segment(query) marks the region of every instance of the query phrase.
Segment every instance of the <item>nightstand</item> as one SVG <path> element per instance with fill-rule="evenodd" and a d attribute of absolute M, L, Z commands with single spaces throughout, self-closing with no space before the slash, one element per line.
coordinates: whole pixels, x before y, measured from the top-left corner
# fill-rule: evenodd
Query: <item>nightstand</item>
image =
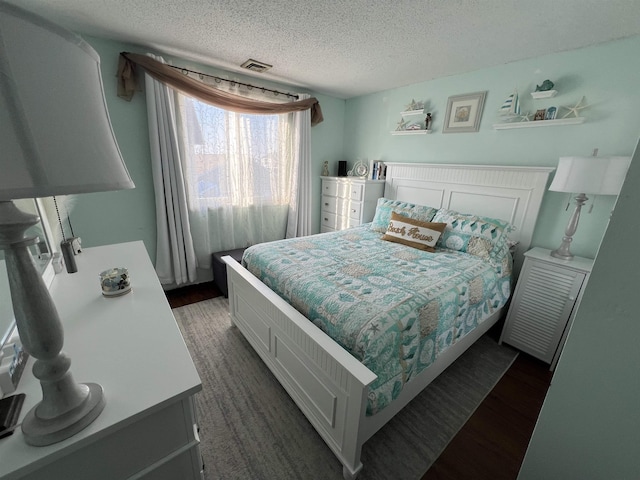
<path fill-rule="evenodd" d="M 378 199 L 384 195 L 385 180 L 372 180 L 355 177 L 326 177 L 322 176 L 321 226 L 321 232 L 327 232 L 341 230 L 372 221 L 376 208 Z"/>
<path fill-rule="evenodd" d="M 550 364 L 551 371 L 555 368 L 572 322 L 579 305 L 593 265 L 594 260 L 576 256 L 571 262 L 550 257 L 550 250 L 535 247 L 524 254 L 525 258 L 503 329 L 500 340 Z"/>

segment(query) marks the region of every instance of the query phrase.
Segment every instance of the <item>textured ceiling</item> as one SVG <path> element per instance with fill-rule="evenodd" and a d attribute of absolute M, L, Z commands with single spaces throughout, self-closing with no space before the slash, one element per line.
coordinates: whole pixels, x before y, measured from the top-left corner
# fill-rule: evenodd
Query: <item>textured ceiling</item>
<path fill-rule="evenodd" d="M 640 0 L 335 0 L 269 0 L 8 0 L 15 4 L 44 16 L 78 33 L 122 41 L 201 63 L 343 98 L 351 97 L 547 54 L 568 50 L 640 34 Z M 267 73 L 257 74 L 240 69 L 239 65 L 250 58 L 273 65 Z"/>

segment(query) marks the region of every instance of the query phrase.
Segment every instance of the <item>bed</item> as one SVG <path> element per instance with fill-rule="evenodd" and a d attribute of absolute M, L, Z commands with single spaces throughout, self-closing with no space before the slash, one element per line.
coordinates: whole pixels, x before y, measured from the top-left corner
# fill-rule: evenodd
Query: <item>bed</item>
<path fill-rule="evenodd" d="M 387 372 L 375 367 L 375 359 L 360 347 L 370 339 L 331 331 L 332 319 L 319 320 L 318 311 L 332 307 L 316 307 L 313 312 L 295 304 L 300 283 L 309 283 L 309 277 L 298 282 L 277 280 L 271 275 L 280 261 L 274 258 L 264 260 L 265 252 L 256 259 L 247 258 L 248 269 L 230 257 L 226 257 L 231 319 L 277 378 L 342 464 L 344 479 L 354 479 L 363 467 L 360 458 L 362 445 L 472 344 L 500 319 L 509 293 L 510 278 L 499 267 L 496 278 L 483 280 L 498 287 L 481 303 L 483 312 L 469 328 L 452 327 L 452 321 L 445 320 L 418 338 L 432 337 L 430 345 L 437 345 L 438 355 L 421 354 L 419 345 L 407 348 L 401 361 Z M 388 163 L 384 197 L 389 200 L 428 206 L 443 212 L 461 212 L 504 220 L 514 227 L 508 234 L 513 254 L 513 271 L 516 276 L 522 261 L 522 253 L 528 249 L 543 195 L 551 168 Z M 458 253 L 444 249 L 436 254 L 416 253 L 413 248 L 372 238 L 382 234 L 371 231 L 370 224 L 347 231 L 312 236 L 308 240 L 327 241 L 336 245 L 336 251 L 352 245 L 359 257 L 368 259 L 370 270 L 376 267 L 363 253 L 361 240 L 387 245 L 395 260 L 408 258 L 423 266 L 437 257 L 452 259 Z M 456 282 L 470 281 L 465 272 L 486 271 L 465 252 L 460 262 L 467 262 L 456 276 Z M 281 244 L 282 252 L 296 252 L 292 247 L 302 239 L 290 239 Z M 394 331 L 404 349 L 414 336 Z M 306 261 L 303 247 L 297 249 L 297 260 Z M 327 255 L 322 261 L 336 264 L 336 254 Z M 319 246 L 306 245 L 307 252 L 317 251 L 322 258 Z M 409 320 L 407 330 L 415 332 L 417 327 Z M 322 286 L 314 285 L 310 291 L 322 292 Z M 407 361 L 407 357 L 417 357 L 428 361 Z M 351 295 L 354 291 L 339 291 L 336 295 Z M 357 304 L 366 304 L 356 295 Z M 366 316 L 366 310 L 353 315 Z M 345 264 L 348 260 L 342 259 L 337 263 Z M 329 331 L 336 339 L 332 339 L 325 331 Z"/>

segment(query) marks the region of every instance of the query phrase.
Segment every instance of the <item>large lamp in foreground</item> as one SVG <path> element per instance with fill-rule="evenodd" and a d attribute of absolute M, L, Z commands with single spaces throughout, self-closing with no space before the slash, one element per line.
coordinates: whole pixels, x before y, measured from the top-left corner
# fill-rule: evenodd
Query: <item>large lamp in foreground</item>
<path fill-rule="evenodd" d="M 620 191 L 631 161 L 631 157 L 596 157 L 597 149 L 592 157 L 560 157 L 558 166 L 555 176 L 549 190 L 553 191 L 575 193 L 579 194 L 575 197 L 576 206 L 565 230 L 565 235 L 560 246 L 551 252 L 551 256 L 564 260 L 570 260 L 574 258 L 570 250 L 570 245 L 578 225 L 581 209 L 588 199 L 587 194 L 600 195 L 618 195 Z"/>
<path fill-rule="evenodd" d="M 123 161 L 112 130 L 104 97 L 98 55 L 89 45 L 76 35 L 24 10 L 0 1 L 0 247 L 4 250 L 16 323 L 24 349 L 36 359 L 32 372 L 41 382 L 43 398 L 23 419 L 22 429 L 26 443 L 39 446 L 51 444 L 72 436 L 96 419 L 105 406 L 103 388 L 97 383 L 76 384 L 69 370 L 71 361 L 63 352 L 63 330 L 56 308 L 27 248 L 35 242 L 35 238 L 24 238 L 25 232 L 39 217 L 21 212 L 13 203 L 14 199 L 114 190 L 134 187 Z"/>

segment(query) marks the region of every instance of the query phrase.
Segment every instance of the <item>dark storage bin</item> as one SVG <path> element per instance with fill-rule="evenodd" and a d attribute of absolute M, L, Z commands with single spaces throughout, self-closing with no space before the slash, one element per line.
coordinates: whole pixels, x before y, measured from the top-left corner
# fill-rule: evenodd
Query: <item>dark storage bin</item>
<path fill-rule="evenodd" d="M 228 288 L 226 270 L 226 265 L 222 259 L 225 256 L 230 256 L 239 262 L 241 261 L 245 248 L 212 253 L 212 260 L 213 280 L 216 286 L 225 297 L 228 297 Z"/>

